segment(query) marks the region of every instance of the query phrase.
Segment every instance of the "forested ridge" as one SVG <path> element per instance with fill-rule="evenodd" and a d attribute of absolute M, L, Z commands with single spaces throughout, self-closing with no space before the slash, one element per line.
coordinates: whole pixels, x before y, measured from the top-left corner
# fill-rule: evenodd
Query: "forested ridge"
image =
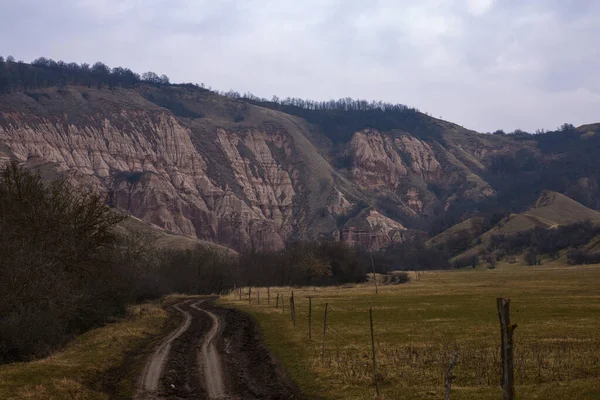
<path fill-rule="evenodd" d="M 344 98 L 321 101 L 291 97 L 279 97 L 275 95 L 269 99 L 257 96 L 249 92 L 242 94 L 234 90 L 224 91 L 215 90 L 209 87 L 208 90 L 229 98 L 280 111 L 303 118 L 320 127 L 336 144 L 348 141 L 354 132 L 366 128 L 372 128 L 384 131 L 403 130 L 424 139 L 431 139 L 443 142 L 442 134 L 449 123 L 432 117 L 416 108 L 402 104 L 372 100 Z M 12 56 L 4 57 L 0 55 L 0 93 L 8 93 L 42 88 L 63 87 L 70 85 L 112 89 L 117 88 L 134 88 L 142 84 L 157 86 L 189 86 L 206 89 L 205 84 L 187 83 L 173 84 L 167 75 L 153 72 L 137 73 L 126 67 L 111 67 L 100 61 L 93 64 L 57 61 L 44 57 L 37 58 L 30 63 L 15 60 Z M 564 137 L 564 133 L 576 128 L 569 124 L 565 124 L 555 131 L 538 130 L 533 134 L 517 129 L 509 135 L 517 140 L 527 140 L 533 138 L 540 141 L 540 148 L 551 151 L 558 140 L 562 146 L 565 140 L 572 145 L 576 145 L 571 138 Z M 507 135 L 501 128 L 492 133 L 498 135 Z M 559 138 L 558 131 L 563 133 Z"/>
<path fill-rule="evenodd" d="M 225 92 L 214 92 L 234 99 L 285 112 L 305 119 L 321 128 L 337 143 L 348 141 L 354 131 L 366 128 L 373 128 L 383 130 L 404 129 L 426 137 L 433 137 L 441 141 L 441 129 L 431 122 L 431 118 L 415 108 L 400 104 L 349 98 L 325 101 L 318 101 L 295 98 L 280 98 L 274 95 L 272 99 L 260 98 L 250 93 L 242 94 L 232 90 Z M 11 55 L 5 58 L 0 55 L 0 93 L 6 93 L 52 87 L 62 87 L 70 85 L 112 89 L 117 88 L 134 88 L 142 84 L 157 86 L 171 85 L 170 79 L 165 75 L 149 72 L 141 74 L 134 72 L 128 68 L 118 67 L 112 68 L 100 61 L 92 65 L 52 60 L 44 57 L 38 58 L 29 64 L 21 61 L 16 61 Z M 182 85 L 204 88 L 204 84 L 187 83 Z"/>
<path fill-rule="evenodd" d="M 167 85 L 171 82 L 166 75 L 159 75 L 153 72 L 147 72 L 140 75 L 127 68 L 118 67 L 112 68 L 101 62 L 97 62 L 93 65 L 85 64 L 69 63 L 62 61 L 56 61 L 42 57 L 35 60 L 30 64 L 15 60 L 11 55 L 6 58 L 0 56 L 0 93 L 7 93 L 32 89 L 51 87 L 63 87 L 69 85 L 74 85 L 101 88 L 132 88 L 141 83 L 153 85 Z"/>

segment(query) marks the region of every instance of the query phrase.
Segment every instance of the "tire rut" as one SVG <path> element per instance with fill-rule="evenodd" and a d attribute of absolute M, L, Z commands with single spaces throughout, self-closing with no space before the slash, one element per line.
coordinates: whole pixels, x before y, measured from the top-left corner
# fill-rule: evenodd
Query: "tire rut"
<path fill-rule="evenodd" d="M 182 324 L 159 344 L 147 362 L 139 382 L 136 400 L 209 399 L 213 400 L 288 399 L 300 399 L 298 391 L 289 380 L 279 365 L 263 345 L 256 324 L 252 318 L 236 310 L 215 307 L 210 298 L 203 300 L 186 300 L 173 307 L 185 317 Z"/>
<path fill-rule="evenodd" d="M 215 344 L 216 338 L 220 334 L 221 328 L 220 322 L 216 315 L 209 311 L 198 307 L 198 303 L 194 303 L 191 307 L 208 315 L 212 322 L 212 326 L 205 338 L 202 344 L 202 348 L 198 355 L 198 363 L 201 365 L 208 395 L 210 399 L 221 399 L 225 398 L 225 387 L 223 381 L 223 374 L 221 360 Z"/>
<path fill-rule="evenodd" d="M 181 336 L 191 325 L 192 317 L 190 313 L 181 309 L 179 305 L 172 307 L 185 316 L 184 322 L 173 332 L 164 339 L 158 346 L 144 368 L 139 385 L 140 389 L 137 398 L 142 399 L 152 399 L 158 388 L 160 379 L 163 373 L 163 370 L 168 358 L 173 342 Z"/>

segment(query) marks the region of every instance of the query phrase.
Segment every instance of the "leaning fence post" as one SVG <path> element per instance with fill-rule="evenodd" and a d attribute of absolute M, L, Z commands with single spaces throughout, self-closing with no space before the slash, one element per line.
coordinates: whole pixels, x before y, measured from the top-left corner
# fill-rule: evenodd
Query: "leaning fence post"
<path fill-rule="evenodd" d="M 309 341 L 313 340 L 312 339 L 312 298 L 313 297 L 309 296 L 309 306 L 308 319 Z"/>
<path fill-rule="evenodd" d="M 453 370 L 458 358 L 458 353 L 456 350 L 452 355 L 449 365 L 444 378 L 445 394 L 444 400 L 451 400 L 451 387 L 453 379 L 454 379 Z"/>
<path fill-rule="evenodd" d="M 501 342 L 502 376 L 501 385 L 503 392 L 503 400 L 514 400 L 514 373 L 513 350 L 513 333 L 517 325 L 511 325 L 510 320 L 510 315 L 509 311 L 510 305 L 510 299 L 497 298 L 497 306 L 501 329 Z"/>
<path fill-rule="evenodd" d="M 377 378 L 376 357 L 374 338 L 372 308 L 369 309 L 370 317 L 370 324 L 371 338 L 372 346 L 373 368 L 373 377 L 376 390 L 377 398 L 379 398 L 379 390 Z"/>
<path fill-rule="evenodd" d="M 325 351 L 325 338 L 326 340 L 327 315 L 328 303 L 326 303 L 324 313 L 323 333 L 322 346 L 322 354 L 321 358 L 322 360 L 324 359 Z"/>

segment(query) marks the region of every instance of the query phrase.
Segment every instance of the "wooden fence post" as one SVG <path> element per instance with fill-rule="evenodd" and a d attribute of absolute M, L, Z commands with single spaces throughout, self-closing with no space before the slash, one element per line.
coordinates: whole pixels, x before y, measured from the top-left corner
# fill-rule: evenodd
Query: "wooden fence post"
<path fill-rule="evenodd" d="M 282 313 L 285 314 L 285 303 L 284 298 L 285 298 L 283 294 L 282 294 L 281 298 L 282 306 Z"/>
<path fill-rule="evenodd" d="M 370 316 L 370 320 L 371 342 L 372 346 L 373 368 L 373 377 L 376 390 L 377 398 L 379 398 L 379 390 L 377 378 L 376 356 L 374 338 L 373 319 L 372 312 L 372 308 L 369 309 Z"/>
<path fill-rule="evenodd" d="M 309 306 L 308 319 L 309 341 L 313 340 L 312 339 L 312 298 L 313 297 L 309 296 Z"/>
<path fill-rule="evenodd" d="M 239 299 L 241 302 L 242 298 L 242 288 L 240 288 L 238 289 L 239 295 Z"/>
<path fill-rule="evenodd" d="M 248 298 L 248 302 L 251 303 L 251 286 L 249 287 Z"/>
<path fill-rule="evenodd" d="M 290 304 L 291 320 L 292 318 L 294 329 L 296 325 L 295 312 L 295 301 L 293 291 L 292 292 L 290 300 Z"/>
<path fill-rule="evenodd" d="M 279 295 L 277 292 L 276 297 L 276 309 L 278 309 L 279 305 Z"/>
<path fill-rule="evenodd" d="M 514 400 L 514 372 L 513 349 L 513 333 L 517 325 L 511 325 L 510 320 L 510 315 L 509 311 L 510 305 L 510 299 L 497 298 L 497 306 L 501 329 L 501 342 L 502 376 L 501 385 L 503 392 L 503 400 Z"/>
<path fill-rule="evenodd" d="M 454 378 L 453 371 L 453 369 L 458 359 L 458 353 L 456 350 L 452 355 L 449 365 L 444 378 L 445 394 L 444 400 L 451 400 L 451 388 L 452 382 Z"/>
<path fill-rule="evenodd" d="M 257 290 L 257 302 L 259 306 L 260 304 L 260 290 Z"/>
<path fill-rule="evenodd" d="M 270 287 L 267 287 L 267 291 L 268 299 L 267 297 L 268 303 L 269 305 L 270 303 Z"/>
<path fill-rule="evenodd" d="M 324 314 L 323 332 L 322 345 L 322 355 L 321 359 L 323 360 L 324 359 L 325 351 L 325 338 L 326 340 L 327 314 L 328 304 L 327 302 L 325 307 Z"/>

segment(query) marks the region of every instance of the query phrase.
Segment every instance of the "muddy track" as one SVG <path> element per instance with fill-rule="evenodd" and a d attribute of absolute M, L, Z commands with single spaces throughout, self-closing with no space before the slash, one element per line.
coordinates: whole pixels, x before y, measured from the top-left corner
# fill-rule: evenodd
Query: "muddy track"
<path fill-rule="evenodd" d="M 209 398 L 218 399 L 225 397 L 225 389 L 223 381 L 223 372 L 220 357 L 216 347 L 215 342 L 221 330 L 221 325 L 219 319 L 212 312 L 199 308 L 198 303 L 194 303 L 191 307 L 206 314 L 212 320 L 212 325 L 210 330 L 205 337 L 202 344 L 202 350 L 198 354 L 198 363 L 203 366 L 202 370 L 206 386 L 207 393 Z"/>
<path fill-rule="evenodd" d="M 251 318 L 239 311 L 215 307 L 211 299 L 206 300 L 186 300 L 173 307 L 185 317 L 182 323 L 158 345 L 148 360 L 139 381 L 136 400 L 205 399 L 232 400 L 245 399 L 300 399 L 299 392 L 289 380 L 284 372 L 263 345 L 257 326 Z"/>

